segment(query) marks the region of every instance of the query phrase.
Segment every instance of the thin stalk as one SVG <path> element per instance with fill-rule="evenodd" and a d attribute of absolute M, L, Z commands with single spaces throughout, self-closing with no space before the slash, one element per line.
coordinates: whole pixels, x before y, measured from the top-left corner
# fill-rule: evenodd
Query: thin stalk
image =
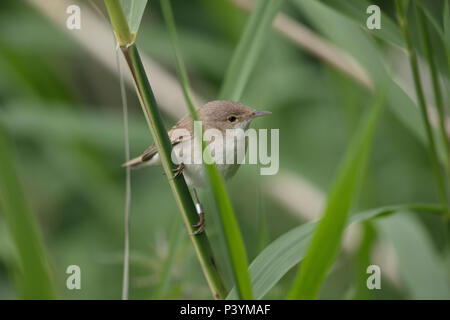
<path fill-rule="evenodd" d="M 240 230 L 222 177 L 215 164 L 204 164 L 208 176 L 215 200 L 219 210 L 221 221 L 221 226 L 226 240 L 228 256 L 231 262 L 234 278 L 240 299 L 253 299 L 250 277 L 248 273 L 248 262 L 244 244 Z M 162 0 L 161 5 L 164 18 L 171 37 L 174 52 L 176 61 L 177 69 L 184 95 L 193 119 L 197 120 L 198 116 L 192 99 L 190 95 L 190 86 L 189 81 L 182 57 L 178 42 L 178 36 L 170 0 Z M 204 140 L 199 137 L 202 148 L 202 155 L 205 148 Z"/>
<path fill-rule="evenodd" d="M 330 268 L 336 259 L 340 248 L 343 231 L 346 226 L 350 209 L 356 198 L 357 186 L 362 180 L 368 161 L 376 128 L 384 105 L 384 88 L 376 93 L 373 99 L 373 104 L 356 132 L 341 164 L 329 194 L 322 218 L 319 222 L 293 285 L 286 299 L 317 299 L 323 282 Z"/>
<path fill-rule="evenodd" d="M 130 30 L 125 14 L 121 5 L 120 0 L 105 0 L 105 5 L 106 5 L 111 22 L 114 28 L 114 32 L 118 43 L 121 48 L 128 45 L 134 41 L 134 38 Z"/>
<path fill-rule="evenodd" d="M 442 17 L 443 23 L 442 38 L 445 49 L 446 56 L 447 60 L 447 66 L 450 73 L 450 4 L 449 0 L 444 2 L 443 15 Z"/>
<path fill-rule="evenodd" d="M 166 130 L 163 124 L 153 92 L 147 77 L 137 48 L 132 37 L 119 0 L 105 0 L 106 5 L 115 33 L 117 39 L 132 75 L 142 109 L 155 142 L 163 167 L 176 201 L 181 213 L 186 227 L 189 233 L 194 232 L 193 226 L 197 221 L 198 217 L 188 189 L 183 176 L 181 175 L 176 178 L 172 179 L 174 166 L 171 160 L 171 144 Z M 223 280 L 217 269 L 215 261 L 209 241 L 205 231 L 204 233 L 191 237 L 195 250 L 205 276 L 215 299 L 221 299 L 225 297 L 226 291 Z"/>
<path fill-rule="evenodd" d="M 429 154 L 433 172 L 434 173 L 439 195 L 440 200 L 444 206 L 448 208 L 448 202 L 444 182 L 442 177 L 436 148 L 430 123 L 427 111 L 426 103 L 423 91 L 421 85 L 420 75 L 416 55 L 412 45 L 411 37 L 408 31 L 408 27 L 405 10 L 399 0 L 395 0 L 395 5 L 396 3 L 397 16 L 405 41 L 410 64 L 412 70 L 414 83 L 417 97 L 420 109 L 421 109 L 422 117 L 429 145 Z"/>
<path fill-rule="evenodd" d="M 420 10 L 416 0 L 413 3 L 418 22 L 420 34 L 424 48 L 425 54 L 429 65 L 435 101 L 438 113 L 440 134 L 442 137 L 446 159 L 444 167 L 446 172 L 447 180 L 448 182 L 450 178 L 450 144 L 446 131 L 445 120 L 445 110 L 443 104 L 443 99 L 440 85 L 436 68 L 436 64 L 434 58 L 432 45 L 426 23 L 423 6 Z M 450 253 L 450 241 L 449 243 L 450 209 L 447 214 L 443 217 L 444 227 L 445 233 L 444 231 L 445 242 L 447 246 L 447 249 Z"/>
<path fill-rule="evenodd" d="M 125 192 L 124 237 L 124 267 L 123 271 L 122 294 L 122 300 L 128 300 L 129 296 L 129 267 L 130 245 L 130 218 L 131 196 L 131 167 L 125 167 Z M 129 133 L 128 124 L 128 108 L 125 85 L 118 52 L 116 49 L 116 61 L 119 74 L 120 88 L 122 100 L 124 131 L 125 162 L 128 162 L 130 158 Z"/>
<path fill-rule="evenodd" d="M 433 53 L 433 49 L 426 22 L 424 14 L 423 9 L 419 9 L 416 1 L 414 1 L 414 7 L 418 22 L 420 34 L 424 48 L 426 58 L 427 58 L 430 70 L 431 78 L 432 82 L 435 101 L 439 117 L 439 127 L 440 133 L 442 137 L 446 158 L 446 164 L 445 166 L 448 175 L 450 172 L 450 142 L 446 132 L 445 123 L 445 111 L 443 103 L 443 99 L 437 71 L 436 64 Z"/>
<path fill-rule="evenodd" d="M 162 12 L 164 17 L 165 23 L 170 35 L 174 53 L 178 75 L 181 83 L 181 87 L 191 115 L 194 120 L 198 120 L 198 118 L 196 110 L 195 105 L 191 96 L 191 91 L 189 81 L 183 59 L 181 55 L 181 51 L 179 47 L 178 35 L 176 29 L 175 20 L 174 18 L 170 0 L 160 0 Z"/>
<path fill-rule="evenodd" d="M 238 101 L 242 95 L 249 78 L 261 52 L 272 27 L 272 23 L 275 16 L 283 4 L 284 0 L 259 0 L 252 11 L 243 33 L 237 46 L 234 52 L 226 72 L 219 95 L 220 99 L 228 99 Z"/>

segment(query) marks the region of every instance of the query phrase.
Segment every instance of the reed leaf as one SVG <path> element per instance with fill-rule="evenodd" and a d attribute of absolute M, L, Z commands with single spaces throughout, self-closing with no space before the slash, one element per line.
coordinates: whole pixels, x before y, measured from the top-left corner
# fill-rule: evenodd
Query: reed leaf
<path fill-rule="evenodd" d="M 273 19 L 285 0 L 259 0 L 253 10 L 240 40 L 234 52 L 224 78 L 222 86 L 219 95 L 219 99 L 228 99 L 236 101 L 240 99 L 253 69 L 261 52 L 271 28 Z"/>
<path fill-rule="evenodd" d="M 255 299 L 263 299 L 266 294 L 274 287 L 287 272 L 304 259 L 307 250 L 319 221 L 303 224 L 287 232 L 279 237 L 267 246 L 253 261 L 250 266 L 249 271 L 251 276 Z M 398 212 L 411 211 L 421 211 L 442 214 L 443 210 L 441 206 L 420 204 L 409 204 L 404 205 L 388 206 L 363 211 L 353 214 L 348 220 L 346 224 L 346 228 L 354 223 L 358 223 L 381 217 L 392 215 Z M 234 287 L 226 299 L 236 299 L 238 295 Z"/>
<path fill-rule="evenodd" d="M 361 27 L 360 21 L 356 21 L 348 16 L 341 14 L 334 9 L 319 1 L 307 1 L 293 0 L 292 2 L 308 19 L 312 24 L 334 43 L 353 56 L 367 72 L 369 76 L 373 79 L 377 86 L 384 86 L 386 89 L 386 100 L 390 109 L 393 113 L 410 131 L 422 144 L 427 145 L 428 141 L 426 129 L 423 125 L 422 116 L 420 106 L 414 101 L 413 97 L 398 85 L 391 76 L 386 66 L 385 59 L 376 41 L 365 31 Z M 446 161 L 444 151 L 439 143 L 437 150 L 439 159 L 443 164 Z M 327 24 L 322 24 L 325 19 Z"/>
<path fill-rule="evenodd" d="M 0 126 L 0 208 L 5 218 L 9 233 L 13 240 L 20 268 L 19 274 L 16 278 L 20 294 L 25 299 L 51 299 L 55 297 L 48 259 L 35 219 L 30 211 L 15 168 L 12 149 L 6 134 Z"/>
<path fill-rule="evenodd" d="M 369 15 L 363 15 L 372 3 L 366 0 L 319 0 L 325 5 L 350 18 L 366 31 L 369 32 L 374 36 L 402 47 L 404 46 L 404 40 L 398 25 L 395 24 L 395 20 L 392 20 L 389 15 L 381 11 L 382 29 L 368 30 L 366 26 L 366 19 Z"/>
<path fill-rule="evenodd" d="M 289 299 L 314 299 L 318 297 L 320 287 L 337 255 L 340 247 L 341 239 L 349 211 L 353 201 L 357 185 L 361 178 L 365 169 L 369 154 L 376 126 L 384 103 L 382 93 L 378 93 L 374 98 L 373 104 L 367 116 L 356 133 L 353 141 L 338 172 L 337 177 L 331 190 L 323 216 L 314 234 L 313 238 L 294 284 L 288 296 Z"/>
<path fill-rule="evenodd" d="M 147 0 L 121 0 L 121 3 L 126 16 L 129 27 L 132 34 L 136 34 L 138 32 L 143 15 L 147 4 Z"/>

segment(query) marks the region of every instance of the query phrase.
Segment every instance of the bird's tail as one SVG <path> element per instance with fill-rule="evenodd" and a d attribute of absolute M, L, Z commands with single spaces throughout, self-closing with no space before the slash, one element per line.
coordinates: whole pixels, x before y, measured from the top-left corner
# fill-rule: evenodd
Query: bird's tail
<path fill-rule="evenodd" d="M 122 164 L 122 167 L 129 167 L 132 169 L 138 169 L 147 165 L 146 161 L 143 161 L 142 156 L 140 156 L 126 162 Z"/>

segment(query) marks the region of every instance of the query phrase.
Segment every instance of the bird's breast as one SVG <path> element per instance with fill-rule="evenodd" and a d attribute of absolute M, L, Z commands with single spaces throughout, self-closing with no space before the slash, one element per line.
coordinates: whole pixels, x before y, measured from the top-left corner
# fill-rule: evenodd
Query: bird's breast
<path fill-rule="evenodd" d="M 236 136 L 231 138 L 216 139 L 207 145 L 207 148 L 211 155 L 219 171 L 225 179 L 231 178 L 237 171 L 240 164 L 244 160 L 247 147 L 245 136 Z M 185 141 L 175 146 L 174 149 L 175 159 L 177 163 L 183 162 L 184 166 L 183 174 L 188 185 L 192 187 L 202 187 L 206 186 L 207 176 L 202 164 L 205 159 L 197 143 L 194 144 L 192 138 L 191 140 Z"/>

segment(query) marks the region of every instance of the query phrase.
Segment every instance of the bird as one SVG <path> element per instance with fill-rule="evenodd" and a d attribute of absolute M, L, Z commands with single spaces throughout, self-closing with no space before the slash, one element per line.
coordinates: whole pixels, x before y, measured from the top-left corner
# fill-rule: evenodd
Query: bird
<path fill-rule="evenodd" d="M 231 158 L 235 159 L 236 149 L 238 145 L 244 146 L 246 152 L 247 144 L 244 135 L 234 134 L 236 130 L 247 131 L 252 119 L 272 113 L 268 111 L 258 111 L 238 102 L 229 100 L 215 100 L 207 103 L 197 110 L 198 119 L 201 123 L 205 138 L 207 132 L 220 133 L 225 139 L 212 138 L 204 142 L 210 150 L 223 150 L 223 153 L 217 152 L 211 153 L 212 159 L 225 180 L 234 176 L 240 166 L 240 162 L 216 161 L 220 155 L 224 159 L 231 154 Z M 199 222 L 193 226 L 199 228 L 190 235 L 196 235 L 202 233 L 205 227 L 205 219 L 203 210 L 197 194 L 196 188 L 201 188 L 207 186 L 207 177 L 200 158 L 203 154 L 194 153 L 194 122 L 191 115 L 186 115 L 180 120 L 167 132 L 173 148 L 172 160 L 176 160 L 179 165 L 175 170 L 174 178 L 182 174 L 187 184 L 191 189 L 195 200 L 195 205 L 199 218 Z M 126 162 L 121 166 L 136 169 L 144 167 L 161 165 L 160 159 L 155 143 L 141 155 Z M 234 148 L 226 148 L 228 136 L 238 140 L 233 143 Z"/>

